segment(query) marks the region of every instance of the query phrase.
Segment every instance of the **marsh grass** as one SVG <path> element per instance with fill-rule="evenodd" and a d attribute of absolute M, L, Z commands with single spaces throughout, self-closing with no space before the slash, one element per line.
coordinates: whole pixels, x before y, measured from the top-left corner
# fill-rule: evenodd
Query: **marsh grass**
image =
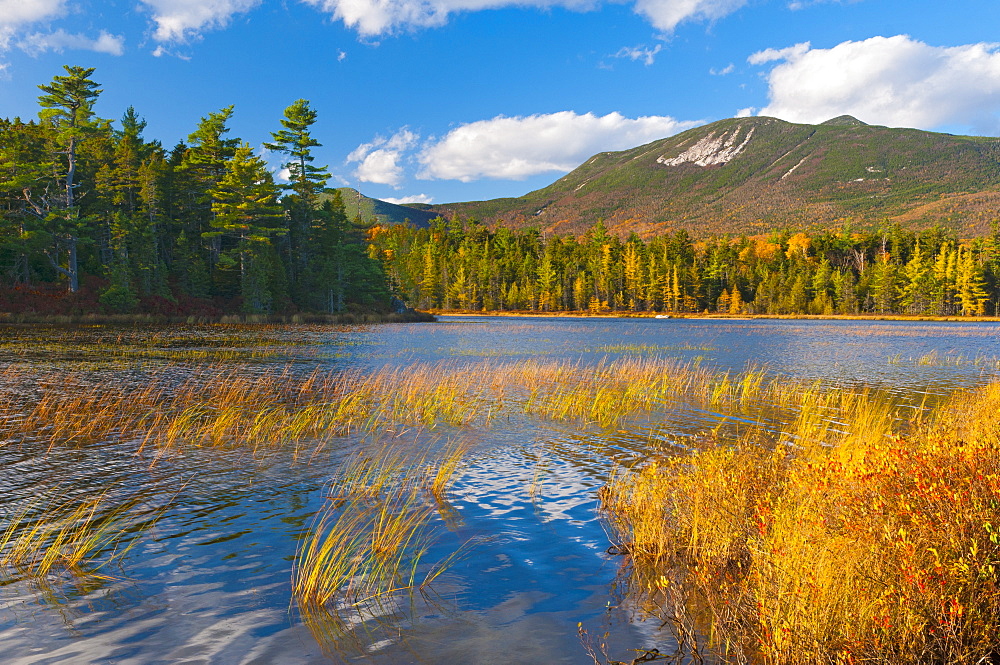
<path fill-rule="evenodd" d="M 569 362 L 528 360 L 508 362 L 430 363 L 364 373 L 357 371 L 300 371 L 295 365 L 268 367 L 221 364 L 192 368 L 174 364 L 146 372 L 132 384 L 95 383 L 86 376 L 55 372 L 36 375 L 12 367 L 0 373 L 0 443 L 39 442 L 47 446 L 82 446 L 94 442 L 118 441 L 135 443 L 141 452 L 152 451 L 152 463 L 186 446 L 241 448 L 257 456 L 288 447 L 306 459 L 323 450 L 333 439 L 395 431 L 405 427 L 467 429 L 488 427 L 498 418 L 519 412 L 552 420 L 570 421 L 608 429 L 641 415 L 666 410 L 680 403 L 702 405 L 724 417 L 760 414 L 762 406 L 792 412 L 803 407 L 802 396 L 828 392 L 822 387 L 769 376 L 759 368 L 735 375 L 710 371 L 698 364 L 655 358 L 622 358 L 590 365 Z"/>
<path fill-rule="evenodd" d="M 167 506 L 151 509 L 138 497 L 121 499 L 114 490 L 106 490 L 100 494 L 80 499 L 63 494 L 45 494 L 22 502 L 8 511 L 3 520 L 4 529 L 0 536 L 0 570 L 11 576 L 34 580 L 43 580 L 59 573 L 67 573 L 75 577 L 99 577 L 109 579 L 103 570 L 122 559 L 137 542 L 140 535 L 153 526 Z"/>
<path fill-rule="evenodd" d="M 1000 385 L 994 385 L 960 398 L 930 418 L 912 423 L 905 438 L 894 432 L 895 415 L 889 405 L 866 394 L 837 396 L 820 390 L 804 394 L 801 411 L 788 440 L 778 443 L 758 430 L 733 442 L 707 444 L 689 456 L 659 459 L 637 470 L 616 472 L 602 493 L 602 502 L 622 551 L 627 551 L 632 582 L 647 610 L 709 637 L 723 658 L 737 662 L 784 663 L 983 663 L 996 661 L 996 637 L 1000 624 L 1000 531 L 997 527 L 1000 502 Z"/>
<path fill-rule="evenodd" d="M 472 443 L 464 438 L 445 443 L 432 457 L 427 448 L 422 451 L 382 446 L 374 453 L 358 454 L 343 466 L 328 490 L 325 506 L 318 512 L 297 553 L 293 576 L 293 595 L 305 623 L 324 647 L 335 651 L 359 631 L 370 632 L 385 626 L 408 605 L 427 600 L 429 587 L 467 550 L 464 544 L 439 561 L 424 561 L 438 534 L 438 521 L 449 525 L 455 517 L 445 495 Z"/>
<path fill-rule="evenodd" d="M 369 375 L 351 372 L 295 374 L 292 367 L 253 373 L 242 367 L 208 366 L 179 379 L 170 369 L 151 372 L 139 386 L 87 385 L 81 376 L 58 374 L 39 377 L 18 376 L 16 369 L 0 373 L 0 440 L 15 442 L 30 440 L 47 444 L 75 446 L 104 440 L 137 440 L 141 451 L 149 446 L 165 453 L 184 445 L 248 448 L 257 454 L 288 445 L 308 447 L 313 452 L 333 438 L 359 433 L 382 431 L 400 424 L 416 426 L 467 425 L 479 418 L 489 419 L 491 411 L 480 407 L 482 389 L 475 380 L 429 366 L 407 370 L 386 370 Z M 38 397 L 25 399 L 25 387 L 31 385 Z"/>

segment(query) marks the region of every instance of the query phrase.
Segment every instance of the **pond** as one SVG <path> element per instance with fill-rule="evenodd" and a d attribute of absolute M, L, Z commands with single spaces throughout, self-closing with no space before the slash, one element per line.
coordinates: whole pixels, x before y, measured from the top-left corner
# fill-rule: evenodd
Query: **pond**
<path fill-rule="evenodd" d="M 155 523 L 136 532 L 127 553 L 106 569 L 57 572 L 42 579 L 12 565 L 0 569 L 0 652 L 7 663 L 539 663 L 594 663 L 586 648 L 604 647 L 613 658 L 630 660 L 636 647 L 668 648 L 671 637 L 630 603 L 621 565 L 598 509 L 598 491 L 616 465 L 630 465 L 731 423 L 735 415 L 683 397 L 638 410 L 610 424 L 577 418 L 544 418 L 520 406 L 525 394 L 508 394 L 502 410 L 466 421 L 387 426 L 379 438 L 351 428 L 322 442 L 262 449 L 233 446 L 190 445 L 159 449 L 134 432 L 114 431 L 103 439 L 55 444 L 50 432 L 16 430 L 32 406 L 53 395 L 116 390 L 126 411 L 132 395 L 152 380 L 181 389 L 227 371 L 299 381 L 313 374 L 405 376 L 415 366 L 432 373 L 503 374 L 519 363 L 561 363 L 581 376 L 614 362 L 642 358 L 737 375 L 749 368 L 834 389 L 878 391 L 908 409 L 925 408 L 950 394 L 994 380 L 1000 372 L 1000 324 L 980 322 L 620 319 L 442 317 L 438 323 L 355 327 L 311 326 L 266 327 L 210 326 L 143 328 L 7 328 L 0 330 L 0 390 L 9 427 L 0 433 L 0 533 L 8 530 L 26 501 L 55 492 L 64 497 L 89 497 L 113 487 L 159 507 Z M 302 613 L 291 589 L 297 553 L 328 498 L 331 479 L 355 452 L 403 441 L 437 450 L 460 438 L 469 449 L 433 522 L 433 536 L 423 560 L 450 562 L 425 590 L 357 608 L 330 629 Z M 735 420 L 757 419 L 780 430 L 781 416 L 740 414 Z"/>

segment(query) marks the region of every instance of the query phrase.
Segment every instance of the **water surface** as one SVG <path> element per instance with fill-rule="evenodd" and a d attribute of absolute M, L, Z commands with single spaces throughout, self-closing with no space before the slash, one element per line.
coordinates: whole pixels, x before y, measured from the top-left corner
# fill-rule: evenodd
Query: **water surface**
<path fill-rule="evenodd" d="M 363 442 L 347 436 L 307 460 L 282 451 L 255 458 L 245 451 L 192 448 L 159 459 L 121 439 L 74 448 L 33 446 L 31 442 L 0 442 L 0 530 L 20 500 L 56 488 L 83 496 L 111 485 L 171 500 L 170 508 L 107 579 L 63 577 L 40 585 L 8 571 L 0 581 L 0 652 L 9 663 L 517 663 L 592 663 L 577 635 L 578 624 L 606 643 L 611 657 L 630 660 L 628 648 L 670 644 L 655 622 L 643 622 L 620 592 L 620 558 L 606 552 L 610 543 L 597 510 L 596 494 L 613 464 L 632 463 L 717 425 L 726 415 L 680 403 L 608 430 L 582 423 L 550 422 L 514 413 L 483 428 L 447 428 L 415 434 L 431 442 L 459 434 L 474 440 L 473 454 L 452 488 L 448 518 L 441 518 L 431 560 L 464 547 L 464 556 L 433 585 L 430 596 L 406 599 L 395 607 L 371 608 L 351 640 L 329 641 L 302 619 L 292 598 L 290 581 L 296 548 L 323 500 L 324 489 L 343 460 Z M 83 385 L 141 385 L 150 374 L 168 368 L 182 380 L 208 363 L 237 363 L 247 371 L 371 371 L 420 363 L 471 364 L 548 358 L 579 363 L 581 371 L 604 360 L 634 356 L 668 358 L 734 373 L 751 366 L 776 374 L 850 388 L 871 387 L 914 406 L 996 378 L 1000 353 L 1000 323 L 967 323 L 442 317 L 439 323 L 349 327 L 308 326 L 259 329 L 227 326 L 152 328 L 11 328 L 0 330 L 0 371 L 4 390 L 16 390 L 27 398 Z"/>

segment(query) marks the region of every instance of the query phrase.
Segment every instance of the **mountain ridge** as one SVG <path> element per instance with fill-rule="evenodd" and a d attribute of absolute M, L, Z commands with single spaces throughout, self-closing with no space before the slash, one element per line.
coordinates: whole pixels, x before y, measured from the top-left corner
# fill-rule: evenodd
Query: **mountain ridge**
<path fill-rule="evenodd" d="M 600 218 L 616 233 L 647 236 L 678 228 L 697 233 L 757 233 L 784 228 L 825 228 L 849 225 L 864 227 L 896 222 L 915 229 L 939 224 L 963 234 L 985 234 L 1000 209 L 1000 138 L 962 136 L 866 124 L 850 116 L 838 116 L 818 125 L 794 124 L 768 116 L 722 120 L 627 150 L 598 153 L 550 185 L 520 197 L 420 206 L 430 214 L 472 216 L 487 224 L 517 227 L 536 226 L 544 231 L 583 233 Z"/>

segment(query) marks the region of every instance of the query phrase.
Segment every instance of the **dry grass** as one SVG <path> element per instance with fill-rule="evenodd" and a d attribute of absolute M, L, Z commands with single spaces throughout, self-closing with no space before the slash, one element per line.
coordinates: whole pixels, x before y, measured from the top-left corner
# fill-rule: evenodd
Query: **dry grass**
<path fill-rule="evenodd" d="M 60 495 L 45 495 L 25 501 L 5 515 L 5 529 L 0 535 L 0 570 L 32 580 L 41 580 L 62 571 L 76 576 L 103 576 L 101 570 L 122 559 L 138 541 L 138 536 L 153 525 L 165 509 L 149 510 L 139 498 L 120 499 L 111 489 L 100 494 L 81 499 Z"/>
<path fill-rule="evenodd" d="M 315 449 L 337 436 L 383 430 L 397 424 L 425 425 L 466 425 L 490 410 L 480 408 L 477 384 L 473 377 L 464 377 L 431 365 L 405 369 L 386 370 L 369 375 L 354 373 L 328 373 L 294 374 L 291 367 L 257 374 L 245 367 L 209 366 L 180 380 L 170 368 L 153 373 L 139 386 L 87 385 L 82 376 L 55 374 L 36 379 L 9 369 L 0 376 L 0 440 L 11 442 L 30 440 L 52 445 L 78 445 L 107 440 L 139 440 L 141 449 L 150 446 L 166 453 L 182 444 L 226 447 L 239 446 L 261 452 L 290 443 Z M 40 394 L 35 400 L 25 399 L 26 386 Z"/>
<path fill-rule="evenodd" d="M 760 435 L 749 435 L 730 445 L 708 446 L 689 457 L 659 460 L 636 472 L 618 472 L 601 494 L 606 511 L 634 566 L 636 587 L 644 589 L 649 608 L 712 637 L 716 649 L 735 662 L 786 663 L 994 663 L 1000 622 L 1000 430 L 1000 385 L 994 385 L 960 399 L 931 421 L 913 424 L 906 438 L 892 433 L 892 414 L 884 404 L 864 396 L 838 396 L 836 391 L 806 393 L 791 443 L 773 446 Z M 829 426 L 832 410 L 841 427 Z"/>
<path fill-rule="evenodd" d="M 432 462 L 427 451 L 418 453 L 388 446 L 376 454 L 358 454 L 342 468 L 329 490 L 326 504 L 318 513 L 297 553 L 293 577 L 293 594 L 304 621 L 325 649 L 336 651 L 357 631 L 374 630 L 367 624 L 379 624 L 379 618 L 392 616 L 416 594 L 421 594 L 466 551 L 463 545 L 441 560 L 428 563 L 425 556 L 436 539 L 438 516 L 447 524 L 452 515 L 445 495 L 471 444 L 464 438 L 446 444 Z"/>

